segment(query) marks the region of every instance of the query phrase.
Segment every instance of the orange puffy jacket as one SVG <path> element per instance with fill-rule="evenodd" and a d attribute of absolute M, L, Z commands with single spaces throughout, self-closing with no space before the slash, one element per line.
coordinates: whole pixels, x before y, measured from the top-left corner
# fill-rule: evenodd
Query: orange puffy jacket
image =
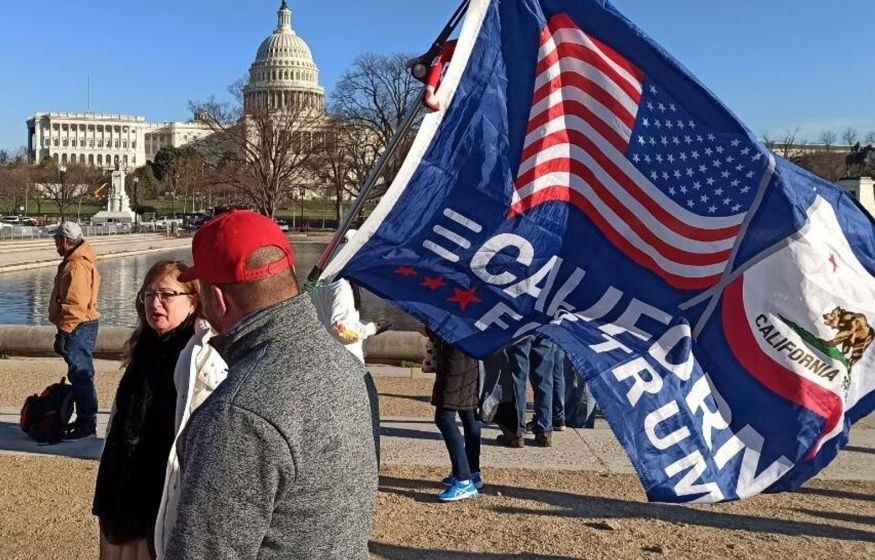
<path fill-rule="evenodd" d="M 96 305 L 101 279 L 96 267 L 96 254 L 93 249 L 87 242 L 83 241 L 59 264 L 49 305 L 49 319 L 60 331 L 71 333 L 80 323 L 95 320 L 101 317 Z"/>

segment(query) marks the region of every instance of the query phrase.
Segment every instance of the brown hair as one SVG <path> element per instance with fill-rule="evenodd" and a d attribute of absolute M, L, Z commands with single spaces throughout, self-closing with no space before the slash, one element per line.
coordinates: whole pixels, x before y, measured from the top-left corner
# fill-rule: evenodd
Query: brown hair
<path fill-rule="evenodd" d="M 131 336 L 125 344 L 123 355 L 123 364 L 125 368 L 130 362 L 134 352 L 144 333 L 147 329 L 151 329 L 145 319 L 145 304 L 140 301 L 140 294 L 153 284 L 165 277 L 172 276 L 178 282 L 178 275 L 192 267 L 180 261 L 163 260 L 154 264 L 146 274 L 135 299 L 135 307 L 137 314 L 137 324 Z M 200 315 L 200 288 L 198 280 L 188 282 L 179 282 L 186 290 L 194 295 L 187 296 L 195 306 L 195 313 Z"/>

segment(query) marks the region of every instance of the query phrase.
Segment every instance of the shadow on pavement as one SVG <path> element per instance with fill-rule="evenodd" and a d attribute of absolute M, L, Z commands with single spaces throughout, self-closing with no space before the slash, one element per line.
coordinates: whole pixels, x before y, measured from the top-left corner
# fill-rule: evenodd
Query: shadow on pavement
<path fill-rule="evenodd" d="M 865 494 L 841 490 L 828 489 L 824 488 L 805 487 L 796 490 L 793 492 L 804 494 L 816 495 L 841 499 L 847 499 L 865 501 L 875 501 L 875 495 Z"/>
<path fill-rule="evenodd" d="M 795 511 L 811 516 L 831 519 L 853 523 L 857 523 L 871 527 L 875 527 L 875 516 L 868 516 L 849 513 L 823 511 L 797 508 Z"/>
<path fill-rule="evenodd" d="M 498 492 L 504 497 L 535 501 L 553 506 L 555 511 L 545 511 L 541 509 L 506 506 L 492 507 L 493 511 L 501 514 L 590 518 L 596 520 L 634 518 L 641 519 L 653 519 L 696 526 L 793 536 L 807 536 L 875 543 L 875 532 L 824 524 L 727 513 L 704 509 L 694 509 L 683 506 L 639 502 L 620 499 L 571 494 L 566 492 L 495 485 L 489 485 L 487 480 L 486 494 L 493 495 Z M 435 487 L 438 483 L 384 476 L 379 479 L 382 490 L 406 496 L 421 502 L 434 502 L 434 496 L 422 490 Z M 868 523 L 868 519 L 854 522 Z"/>
<path fill-rule="evenodd" d="M 404 438 L 423 440 L 438 440 L 442 441 L 443 439 L 440 433 L 404 428 L 381 426 L 380 431 L 381 436 Z"/>
<path fill-rule="evenodd" d="M 394 398 L 411 400 L 431 404 L 431 397 L 429 396 L 403 395 L 401 394 L 379 393 L 380 398 L 387 397 Z"/>
<path fill-rule="evenodd" d="M 861 453 L 868 454 L 875 454 L 875 449 L 866 447 L 848 445 L 841 449 L 844 451 L 848 451 Z"/>
<path fill-rule="evenodd" d="M 370 553 L 391 559 L 442 560 L 484 560 L 507 559 L 546 560 L 575 560 L 575 557 L 549 555 L 529 554 L 485 553 L 476 553 L 420 549 L 376 542 L 369 542 Z"/>
<path fill-rule="evenodd" d="M 97 460 L 99 459 L 102 452 L 104 442 L 102 438 L 93 437 L 74 441 L 63 441 L 54 445 L 41 444 L 32 439 L 23 432 L 17 424 L 8 422 L 0 422 L 0 452 L 28 453 L 33 454 Z"/>

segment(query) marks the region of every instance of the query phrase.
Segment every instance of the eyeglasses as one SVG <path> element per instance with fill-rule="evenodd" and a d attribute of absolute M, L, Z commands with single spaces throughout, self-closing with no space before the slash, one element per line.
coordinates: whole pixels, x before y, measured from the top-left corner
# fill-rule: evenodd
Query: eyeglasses
<path fill-rule="evenodd" d="M 160 292 L 142 291 L 138 293 L 138 300 L 142 303 L 148 303 L 157 298 L 160 303 L 164 304 L 176 297 L 194 295 L 190 292 L 184 292 L 166 291 Z"/>

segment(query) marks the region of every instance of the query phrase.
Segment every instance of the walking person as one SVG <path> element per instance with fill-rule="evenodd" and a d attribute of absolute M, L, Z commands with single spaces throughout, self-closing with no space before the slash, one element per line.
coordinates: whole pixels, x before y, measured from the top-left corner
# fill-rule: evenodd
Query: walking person
<path fill-rule="evenodd" d="M 373 413 L 367 394 L 364 365 L 324 330 L 310 297 L 299 294 L 292 249 L 274 220 L 249 211 L 232 211 L 207 222 L 195 235 L 192 247 L 195 267 L 181 278 L 200 281 L 204 314 L 219 334 L 210 341 L 228 363 L 228 377 L 191 416 L 175 445 L 180 467 L 180 488 L 176 517 L 167 542 L 166 557 L 178 560 L 211 558 L 261 559 L 367 559 L 369 537 L 377 491 L 377 465 L 372 432 Z"/>
<path fill-rule="evenodd" d="M 433 388 L 431 402 L 435 409 L 435 423 L 441 432 L 450 457 L 452 471 L 442 482 L 446 489 L 436 496 L 439 501 L 446 502 L 478 497 L 484 484 L 480 471 L 480 448 L 481 428 L 476 413 L 478 406 L 479 363 L 431 332 L 427 332 L 435 351 L 435 380 Z M 460 434 L 456 422 L 457 416 L 462 420 L 464 435 Z"/>
<path fill-rule="evenodd" d="M 96 266 L 96 253 L 84 239 L 81 227 L 73 221 L 63 221 L 53 232 L 56 249 L 62 260 L 58 267 L 49 304 L 49 321 L 57 327 L 53 350 L 64 359 L 68 369 L 67 378 L 71 384 L 77 419 L 64 429 L 62 435 L 63 439 L 79 439 L 95 435 L 98 403 L 94 379 L 93 353 L 98 333 L 98 321 L 100 317 L 96 304 L 101 282 L 101 278 Z"/>
<path fill-rule="evenodd" d="M 153 536 L 164 484 L 168 455 L 175 436 L 174 426 L 177 398 L 174 382 L 174 371 L 180 354 L 193 335 L 198 302 L 197 285 L 193 282 L 181 282 L 178 276 L 189 268 L 178 261 L 161 261 L 152 266 L 145 276 L 135 304 L 138 320 L 137 325 L 126 346 L 125 369 L 117 390 L 104 447 L 99 466 L 92 512 L 98 517 L 100 529 L 100 556 L 102 560 L 128 559 L 143 560 L 155 557 Z"/>

